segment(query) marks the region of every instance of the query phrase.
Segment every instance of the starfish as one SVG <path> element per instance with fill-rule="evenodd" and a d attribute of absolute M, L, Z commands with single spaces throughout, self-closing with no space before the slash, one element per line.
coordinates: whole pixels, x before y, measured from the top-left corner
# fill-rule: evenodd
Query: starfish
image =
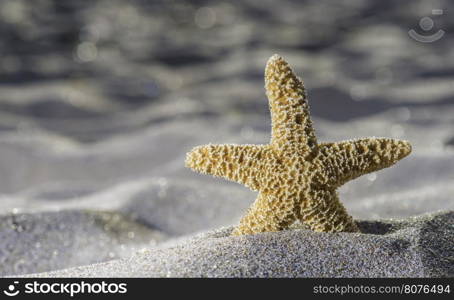
<path fill-rule="evenodd" d="M 195 147 L 186 157 L 186 166 L 199 172 L 225 178 L 242 184 L 259 193 L 257 198 L 231 235 L 238 235 L 285 230 L 297 220 L 317 232 L 359 232 L 357 225 L 340 201 L 336 189 L 347 182 L 365 174 L 391 166 L 411 152 L 411 145 L 407 141 L 384 138 L 367 138 L 338 142 L 318 143 L 310 116 L 306 91 L 302 81 L 283 58 L 274 54 L 268 61 L 265 70 L 265 87 L 272 119 L 271 143 L 264 145 L 211 144 Z"/>

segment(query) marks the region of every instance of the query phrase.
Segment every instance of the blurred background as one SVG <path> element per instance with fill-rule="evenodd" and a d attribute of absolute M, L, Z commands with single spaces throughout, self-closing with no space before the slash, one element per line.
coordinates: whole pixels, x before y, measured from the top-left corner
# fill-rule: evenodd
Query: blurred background
<path fill-rule="evenodd" d="M 320 141 L 334 141 L 367 136 L 383 136 L 410 140 L 414 147 L 413 155 L 399 164 L 400 171 L 387 170 L 366 176 L 342 188 L 341 195 L 352 214 L 360 218 L 400 217 L 453 207 L 446 191 L 452 194 L 454 135 L 454 74 L 453 3 L 448 1 L 321 1 L 156 1 L 111 1 L 0 0 L 0 210 L 0 237 L 4 243 L 0 250 L 1 274 L 22 274 L 85 264 L 129 255 L 153 238 L 154 242 L 236 222 L 256 195 L 238 185 L 196 174 L 184 168 L 185 153 L 196 145 L 208 143 L 268 143 L 271 120 L 263 86 L 263 72 L 266 61 L 275 52 L 285 57 L 305 82 L 315 127 Z"/>

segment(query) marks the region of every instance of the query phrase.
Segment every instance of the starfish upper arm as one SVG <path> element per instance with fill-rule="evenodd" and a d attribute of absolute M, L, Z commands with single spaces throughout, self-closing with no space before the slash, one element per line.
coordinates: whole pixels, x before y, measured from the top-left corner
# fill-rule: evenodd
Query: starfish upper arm
<path fill-rule="evenodd" d="M 385 138 L 367 138 L 333 143 L 323 143 L 319 145 L 320 152 L 324 157 L 324 159 L 330 179 L 334 185 L 339 186 L 362 175 L 383 169 L 392 165 L 409 154 L 411 151 L 411 146 L 407 141 Z"/>
<path fill-rule="evenodd" d="M 186 166 L 199 172 L 225 178 L 245 185 L 254 190 L 259 190 L 259 178 L 261 163 L 261 158 L 267 147 L 260 145 L 239 145 L 229 144 L 213 145 L 208 145 L 196 147 L 187 154 L 186 162 Z"/>
<path fill-rule="evenodd" d="M 271 112 L 272 122 L 272 135 L 271 144 L 275 147 L 282 149 L 286 147 L 294 147 L 307 153 L 311 153 L 317 146 L 316 138 L 310 117 L 306 93 L 303 83 L 295 74 L 286 61 L 277 55 L 273 55 L 268 61 L 265 72 L 265 86 Z"/>

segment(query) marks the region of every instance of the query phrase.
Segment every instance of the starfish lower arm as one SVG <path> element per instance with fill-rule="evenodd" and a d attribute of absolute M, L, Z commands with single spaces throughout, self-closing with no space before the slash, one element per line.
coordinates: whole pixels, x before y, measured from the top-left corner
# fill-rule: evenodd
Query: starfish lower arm
<path fill-rule="evenodd" d="M 299 218 L 302 223 L 308 225 L 312 230 L 322 232 L 354 232 L 359 231 L 357 226 L 340 201 L 337 192 L 334 190 L 324 189 L 316 190 L 312 189 L 305 192 L 305 198 L 302 202 L 299 213 Z"/>
<path fill-rule="evenodd" d="M 236 235 L 251 234 L 260 232 L 279 231 L 287 227 L 296 220 L 297 216 L 294 212 L 297 205 L 296 199 L 285 199 L 288 201 L 281 201 L 284 199 L 277 199 L 274 195 L 261 192 L 253 204 L 249 209 L 246 215 L 241 219 L 238 227 L 233 231 L 232 235 Z M 286 207 L 281 206 L 284 202 Z"/>

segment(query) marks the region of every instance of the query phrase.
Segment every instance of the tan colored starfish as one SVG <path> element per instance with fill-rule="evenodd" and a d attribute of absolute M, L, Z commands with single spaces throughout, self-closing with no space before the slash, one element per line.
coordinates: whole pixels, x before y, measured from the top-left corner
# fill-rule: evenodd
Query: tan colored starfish
<path fill-rule="evenodd" d="M 197 147 L 187 154 L 186 166 L 200 172 L 222 177 L 245 185 L 255 191 L 259 191 L 258 197 L 232 234 L 237 235 L 284 230 L 297 220 L 309 226 L 312 230 L 324 232 L 355 232 L 360 230 L 339 200 L 336 190 L 339 186 L 364 174 L 370 173 L 390 166 L 411 153 L 411 145 L 406 141 L 383 138 L 369 138 L 331 143 L 318 143 L 315 134 L 310 117 L 306 92 L 301 79 L 296 76 L 286 61 L 278 55 L 273 55 L 268 61 L 265 72 L 265 85 L 272 117 L 272 135 L 270 143 L 266 145 L 207 145 Z"/>

